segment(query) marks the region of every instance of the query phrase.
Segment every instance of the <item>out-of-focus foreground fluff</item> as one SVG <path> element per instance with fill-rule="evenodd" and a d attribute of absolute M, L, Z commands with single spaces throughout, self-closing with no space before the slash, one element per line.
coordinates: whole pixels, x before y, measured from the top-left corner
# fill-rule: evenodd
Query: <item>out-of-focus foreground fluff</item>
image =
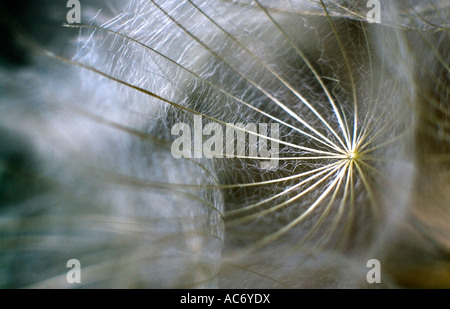
<path fill-rule="evenodd" d="M 2 41 L 0 81 L 0 287 L 58 287 L 243 288 L 450 287 L 450 72 L 449 1 L 441 0 L 380 1 L 380 23 L 368 23 L 369 1 L 321 0 L 113 1 L 81 1 L 81 24 L 66 25 L 67 1 L 2 1 Z M 225 123 L 235 125 L 237 138 L 261 137 L 255 149 L 273 149 L 252 157 L 250 148 L 229 158 L 216 158 L 232 145 L 215 146 L 201 158 L 174 158 L 170 149 L 179 132 L 171 133 L 174 125 L 182 122 L 193 128 L 200 114 L 204 125 L 216 123 L 214 134 L 225 134 Z M 72 258 L 81 262 L 81 284 L 68 284 L 66 262 Z M 366 279 L 369 259 L 381 261 L 381 283 L 369 284 Z M 278 136 L 251 131 L 249 124 L 278 124 Z M 272 156 L 275 143 L 279 143 L 277 165 L 262 166 Z M 209 139 L 211 132 L 204 132 L 203 142 Z"/>

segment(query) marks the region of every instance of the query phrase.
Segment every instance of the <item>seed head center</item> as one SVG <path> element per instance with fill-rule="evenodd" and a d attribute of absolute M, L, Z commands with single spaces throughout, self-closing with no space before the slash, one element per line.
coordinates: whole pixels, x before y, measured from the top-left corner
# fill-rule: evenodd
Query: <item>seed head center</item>
<path fill-rule="evenodd" d="M 349 151 L 348 154 L 348 158 L 349 160 L 353 160 L 357 158 L 358 156 L 357 152 L 355 151 Z"/>

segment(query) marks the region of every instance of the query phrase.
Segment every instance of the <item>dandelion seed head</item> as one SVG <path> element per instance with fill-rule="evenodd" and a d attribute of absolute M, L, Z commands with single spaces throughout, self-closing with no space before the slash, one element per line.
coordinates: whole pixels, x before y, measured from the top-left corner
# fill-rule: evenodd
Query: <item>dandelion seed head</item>
<path fill-rule="evenodd" d="M 0 285 L 54 285 L 61 275 L 56 265 L 68 255 L 87 259 L 87 277 L 100 286 L 191 287 L 358 286 L 365 276 L 363 271 L 367 255 L 384 256 L 386 244 L 393 245 L 398 231 L 414 202 L 413 186 L 447 189 L 440 181 L 428 182 L 434 172 L 427 171 L 428 158 L 448 160 L 445 146 L 449 115 L 446 109 L 448 60 L 433 44 L 438 41 L 445 52 L 448 33 L 440 36 L 438 8 L 446 8 L 444 0 L 437 6 L 410 1 L 404 10 L 385 0 L 382 5 L 383 25 L 367 24 L 365 1 L 268 1 L 264 0 L 176 1 L 108 1 L 108 10 L 83 2 L 84 24 L 63 28 L 76 34 L 66 44 L 56 39 L 57 46 L 30 47 L 37 64 L 17 72 L 0 71 L 5 90 L 0 116 L 0 134 L 4 128 L 23 137 L 28 147 L 14 146 L 14 152 L 31 153 L 20 167 L 3 145 L 8 139 L 0 135 L 0 183 L 27 194 L 9 194 L 0 208 L 0 231 L 10 237 L 0 252 L 0 261 L 9 271 L 0 281 Z M 192 158 L 176 159 L 170 155 L 171 127 L 177 123 L 192 125 L 195 115 L 202 115 L 204 123 L 243 124 L 240 139 L 244 140 L 252 134 L 246 123 L 279 124 L 279 163 L 274 169 L 261 169 L 260 158 L 243 154 L 221 159 Z M 32 278 L 26 271 L 37 264 L 45 267 Z M 429 145 L 433 131 L 441 146 Z M 417 131 L 422 138 L 417 146 L 412 140 Z M 434 124 L 419 131 L 416 123 Z M 101 265 L 103 277 L 97 277 L 96 266 Z M 426 148 L 441 151 L 432 157 Z M 41 48 L 54 50 L 51 55 L 42 52 Z M 13 253 L 27 251 L 29 256 Z M 440 228 L 432 233 L 439 236 Z"/>

